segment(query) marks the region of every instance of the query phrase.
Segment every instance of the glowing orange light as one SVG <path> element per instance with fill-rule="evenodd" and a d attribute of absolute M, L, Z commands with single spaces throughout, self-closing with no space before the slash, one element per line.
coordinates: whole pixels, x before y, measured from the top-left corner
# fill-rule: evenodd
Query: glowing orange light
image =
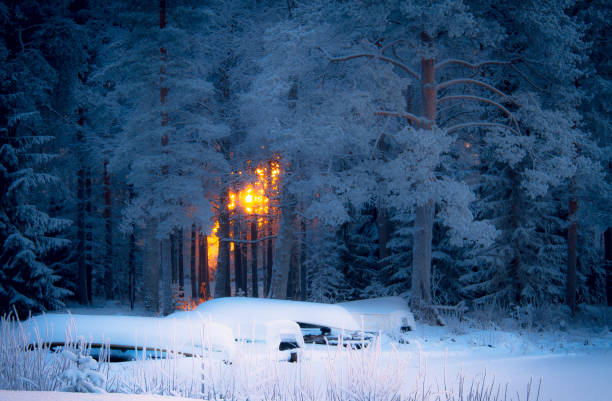
<path fill-rule="evenodd" d="M 280 177 L 280 168 L 279 157 L 276 158 L 265 163 L 258 164 L 254 171 L 256 177 L 254 181 L 247 184 L 238 192 L 230 191 L 228 195 L 228 202 L 226 206 L 229 211 L 238 212 L 245 215 L 250 215 L 249 219 L 254 222 L 256 221 L 259 228 L 263 227 L 267 224 L 271 224 L 275 219 L 269 215 L 276 213 L 276 208 L 270 200 L 276 197 L 278 189 L 278 181 Z M 219 239 L 216 235 L 219 228 L 219 222 L 216 221 L 211 234 L 207 237 L 209 270 L 214 272 L 216 270 L 218 254 Z M 234 242 L 230 241 L 229 245 L 230 251 L 234 251 Z M 230 173 L 245 176 L 241 171 L 240 171 Z M 230 233 L 230 239 L 234 234 Z M 246 164 L 251 164 L 250 161 Z"/>
<path fill-rule="evenodd" d="M 219 228 L 219 223 L 220 222 L 216 221 L 213 227 L 211 234 L 207 236 L 207 247 L 208 263 L 209 271 L 213 272 L 216 270 L 218 253 L 218 247 L 219 239 L 216 234 Z"/>

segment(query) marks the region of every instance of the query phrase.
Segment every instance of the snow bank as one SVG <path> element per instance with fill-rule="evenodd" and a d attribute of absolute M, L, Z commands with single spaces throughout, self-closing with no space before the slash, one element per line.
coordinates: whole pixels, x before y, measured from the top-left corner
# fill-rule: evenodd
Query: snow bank
<path fill-rule="evenodd" d="M 202 342 L 209 348 L 226 352 L 230 359 L 235 353 L 235 338 L 249 339 L 264 341 L 270 336 L 271 322 L 285 321 L 305 323 L 351 332 L 397 330 L 401 327 L 415 328 L 414 319 L 404 300 L 398 297 L 390 297 L 342 303 L 337 305 L 295 301 L 254 298 L 235 297 L 214 299 L 198 306 L 195 311 L 177 312 L 163 318 L 154 317 L 56 314 L 47 314 L 34 317 L 24 322 L 22 326 L 30 344 L 40 340 L 51 343 L 62 343 L 67 339 L 74 341 L 81 339 L 94 344 L 110 344 L 117 347 L 128 348 L 169 349 L 189 353 L 200 353 Z M 293 328 L 286 333 L 295 332 Z"/>
<path fill-rule="evenodd" d="M 232 328 L 235 336 L 239 338 L 246 338 L 265 339 L 265 325 L 271 321 L 284 320 L 329 327 L 340 330 L 359 331 L 361 326 L 346 309 L 338 305 L 296 301 L 255 298 L 233 297 L 214 299 L 203 303 L 197 307 L 195 312 L 210 320 L 224 324 Z M 184 316 L 193 312 L 181 312 L 170 316 Z"/>
<path fill-rule="evenodd" d="M 50 343 L 62 343 L 66 340 L 77 341 L 82 339 L 93 344 L 104 344 L 108 343 L 114 346 L 128 348 L 169 349 L 187 353 L 200 353 L 203 338 L 205 344 L 232 355 L 235 347 L 230 329 L 217 323 L 207 322 L 195 315 L 178 318 L 168 317 L 164 318 L 125 316 L 119 316 L 56 314 L 45 314 L 30 318 L 21 324 L 28 343 L 35 343 L 39 340 Z"/>
<path fill-rule="evenodd" d="M 376 332 L 381 331 L 395 331 L 404 328 L 411 330 L 415 330 L 416 326 L 413 314 L 411 312 L 405 299 L 398 297 L 383 297 L 378 298 L 339 303 L 337 305 L 347 310 L 360 325 L 364 331 Z"/>
<path fill-rule="evenodd" d="M 42 400 L 47 401 L 186 401 L 193 400 L 188 398 L 150 395 L 118 394 L 119 393 L 96 394 L 73 393 L 63 392 L 39 391 L 8 391 L 0 390 L 0 400 L 5 401 L 38 401 Z"/>
<path fill-rule="evenodd" d="M 303 337 L 299 326 L 295 322 L 288 320 L 274 320 L 276 321 L 271 321 L 266 324 L 266 345 L 273 350 L 278 350 L 279 346 L 282 341 L 295 342 L 298 347 L 303 348 L 305 346 Z"/>

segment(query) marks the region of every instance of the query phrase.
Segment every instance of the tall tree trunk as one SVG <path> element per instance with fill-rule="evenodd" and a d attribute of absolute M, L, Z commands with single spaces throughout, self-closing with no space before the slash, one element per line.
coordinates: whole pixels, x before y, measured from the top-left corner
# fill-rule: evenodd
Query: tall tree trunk
<path fill-rule="evenodd" d="M 164 239 L 160 241 L 159 249 L 161 272 L 161 305 L 162 313 L 166 315 L 172 312 L 174 308 L 174 302 L 172 298 L 172 293 L 174 258 L 172 258 L 171 249 L 174 244 L 171 233 L 170 239 Z M 166 73 L 165 64 L 167 60 L 167 51 L 163 44 L 160 48 L 160 75 L 159 79 L 160 85 L 161 124 L 162 127 L 168 126 L 169 117 L 167 112 L 164 107 L 167 102 L 168 89 L 164 83 Z M 160 18 L 160 30 L 164 30 L 167 24 L 166 17 L 166 0 L 159 0 Z M 163 149 L 162 153 L 167 153 L 167 147 L 169 143 L 169 139 L 168 130 L 162 134 L 161 143 Z M 168 165 L 162 165 L 161 170 L 163 176 L 168 175 Z"/>
<path fill-rule="evenodd" d="M 129 234 L 128 268 L 129 292 L 130 305 L 130 309 L 133 310 L 135 305 L 136 291 L 135 285 L 136 283 L 135 255 L 136 251 L 136 246 L 135 235 L 133 231 Z"/>
<path fill-rule="evenodd" d="M 105 244 L 104 267 L 104 284 L 105 294 L 107 299 L 114 299 L 113 259 L 112 223 L 112 204 L 110 178 L 110 174 L 108 172 L 108 161 L 106 158 L 103 163 L 104 189 L 104 202 L 105 206 L 104 210 L 105 228 Z"/>
<path fill-rule="evenodd" d="M 301 219 L 300 226 L 300 245 L 299 260 L 300 282 L 300 300 L 304 301 L 308 299 L 308 276 L 304 262 L 307 254 L 305 237 L 306 233 L 306 228 L 305 224 L 304 219 Z"/>
<path fill-rule="evenodd" d="M 177 235 L 175 230 L 170 235 L 170 256 L 171 272 L 172 282 L 174 286 L 178 281 L 177 257 Z"/>
<path fill-rule="evenodd" d="M 190 256 L 190 272 L 191 294 L 191 298 L 196 300 L 199 296 L 198 291 L 198 280 L 196 276 L 196 234 L 197 236 L 195 224 L 193 224 L 191 228 Z"/>
<path fill-rule="evenodd" d="M 237 215 L 233 222 L 234 256 L 235 296 L 245 296 L 245 287 L 243 281 L 243 274 L 242 245 L 240 241 L 241 239 L 241 232 L 240 223 Z"/>
<path fill-rule="evenodd" d="M 607 305 L 612 307 L 612 227 L 608 227 L 604 234 L 605 264 L 606 262 L 606 283 Z"/>
<path fill-rule="evenodd" d="M 270 237 L 266 242 L 266 264 L 265 268 L 266 272 L 266 279 L 265 283 L 264 296 L 268 296 L 272 284 L 273 254 L 273 238 L 271 238 L 273 234 L 272 225 L 271 221 L 268 226 L 268 236 Z"/>
<path fill-rule="evenodd" d="M 241 272 L 241 279 L 244 296 L 248 296 L 248 263 L 247 244 L 243 242 L 239 244 L 240 252 L 240 256 L 242 265 Z M 241 239 L 243 240 L 247 239 L 246 230 L 241 231 Z"/>
<path fill-rule="evenodd" d="M 143 271 L 145 280 L 144 296 L 145 306 L 149 311 L 156 313 L 160 312 L 160 298 L 159 294 L 160 278 L 160 242 L 156 237 L 157 225 L 155 219 L 151 219 L 146 223 L 145 232 L 145 238 L 144 261 Z"/>
<path fill-rule="evenodd" d="M 183 228 L 178 228 L 178 242 L 177 246 L 178 254 L 178 278 L 179 294 L 182 298 L 184 295 L 184 237 L 184 232 Z"/>
<path fill-rule="evenodd" d="M 135 259 L 136 251 L 135 227 L 132 225 L 132 230 L 129 236 L 128 264 L 129 295 L 130 303 L 130 309 L 133 310 L 135 306 L 136 292 L 136 263 Z M 129 187 L 129 200 L 132 201 L 135 195 L 133 190 L 133 186 L 131 184 Z"/>
<path fill-rule="evenodd" d="M 434 209 L 434 204 L 431 200 L 423 205 L 417 206 L 416 211 L 413 252 L 412 292 L 412 296 L 415 302 L 427 305 L 431 304 L 431 255 Z"/>
<path fill-rule="evenodd" d="M 510 263 L 511 267 L 510 275 L 512 275 L 513 287 L 513 300 L 518 306 L 521 302 L 523 287 L 523 278 L 521 277 L 522 265 L 521 245 L 516 238 L 511 241 L 514 254 Z M 520 218 L 522 214 L 520 196 L 520 182 L 517 178 L 517 176 L 513 169 L 510 169 L 509 174 L 512 186 L 511 203 L 511 215 L 510 215 L 513 232 L 513 237 L 515 237 L 514 232 L 515 234 L 520 227 Z"/>
<path fill-rule="evenodd" d="M 257 240 L 258 236 L 258 223 L 256 218 L 250 223 L 251 233 L 250 237 L 251 241 L 251 271 L 252 293 L 252 297 L 259 297 L 258 278 L 258 244 Z"/>
<path fill-rule="evenodd" d="M 296 235 L 292 245 L 291 252 L 290 264 L 288 281 L 286 299 L 297 299 L 297 293 L 299 288 L 298 284 L 299 276 L 298 249 L 298 240 Z"/>
<path fill-rule="evenodd" d="M 433 226 L 435 206 L 433 200 L 430 200 L 416 207 L 415 225 L 413 247 L 412 297 L 415 302 L 427 305 L 431 304 L 431 274 Z M 434 61 L 433 59 L 422 59 L 422 79 L 421 86 L 423 107 L 427 121 L 422 128 L 429 130 L 433 129 L 433 125 L 436 117 L 436 95 Z M 433 39 L 424 36 L 423 41 L 430 43 L 433 47 Z"/>
<path fill-rule="evenodd" d="M 161 307 L 163 315 L 167 315 L 173 312 L 175 303 L 173 297 L 172 275 L 171 256 L 168 244 L 168 240 L 161 240 L 160 243 L 161 280 Z"/>
<path fill-rule="evenodd" d="M 78 281 L 78 302 L 83 305 L 88 303 L 87 268 L 87 264 L 85 258 L 85 242 L 86 238 L 85 231 L 85 175 L 84 158 L 82 154 L 79 157 L 79 169 L 77 175 L 77 249 Z M 78 108 L 78 124 L 80 127 L 76 134 L 77 142 L 80 146 L 80 152 L 83 153 L 84 139 L 82 129 L 84 123 L 83 108 Z"/>
<path fill-rule="evenodd" d="M 389 256 L 388 243 L 390 238 L 390 234 L 391 226 L 387 209 L 379 202 L 379 205 L 377 209 L 377 216 L 376 220 L 378 231 L 378 238 L 379 258 L 381 261 Z"/>
<path fill-rule="evenodd" d="M 390 254 L 388 247 L 388 243 L 390 239 L 391 224 L 387 208 L 379 200 L 377 209 L 376 220 L 378 231 L 378 242 L 379 258 L 377 268 L 380 276 L 385 269 L 385 267 L 388 263 L 387 258 Z"/>
<path fill-rule="evenodd" d="M 578 203 L 575 192 L 575 183 L 571 182 L 570 187 L 569 214 L 568 217 L 568 248 L 567 275 L 566 298 L 567 305 L 568 305 L 574 314 L 576 310 L 576 276 L 577 254 L 577 244 L 578 230 L 577 219 Z"/>
<path fill-rule="evenodd" d="M 85 169 L 85 193 L 86 199 L 85 208 L 86 212 L 85 216 L 85 235 L 86 239 L 85 244 L 85 257 L 87 268 L 87 290 L 88 302 L 92 304 L 93 288 L 93 266 L 92 262 L 93 258 L 93 235 L 92 212 L 92 204 L 91 173 L 90 169 Z"/>
<path fill-rule="evenodd" d="M 199 258 L 198 263 L 199 275 L 199 298 L 208 299 L 210 296 L 210 283 L 208 263 L 208 250 L 207 235 L 200 235 L 199 243 Z"/>
<path fill-rule="evenodd" d="M 214 297 L 217 298 L 231 296 L 230 283 L 230 249 L 228 240 L 230 228 L 229 217 L 227 206 L 228 204 L 228 190 L 225 188 L 222 192 L 220 200 L 219 220 L 218 239 L 218 257 L 217 268 L 215 274 L 215 292 Z"/>
<path fill-rule="evenodd" d="M 285 184 L 282 189 L 281 204 L 281 214 L 278 232 L 274 252 L 274 258 L 272 266 L 271 281 L 271 285 L 269 291 L 269 298 L 284 299 L 287 295 L 290 264 L 295 234 L 294 219 L 295 221 L 295 200 L 292 194 L 288 190 Z"/>

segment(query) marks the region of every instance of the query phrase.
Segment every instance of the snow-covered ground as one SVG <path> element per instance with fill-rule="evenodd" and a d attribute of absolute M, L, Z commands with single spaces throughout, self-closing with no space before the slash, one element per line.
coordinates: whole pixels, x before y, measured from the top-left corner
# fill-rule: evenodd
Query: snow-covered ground
<path fill-rule="evenodd" d="M 446 327 L 417 325 L 415 330 L 407 333 L 392 330 L 377 337 L 368 348 L 361 350 L 332 346 L 308 344 L 300 351 L 298 364 L 285 362 L 287 355 L 251 341 L 232 342 L 235 347 L 232 355 L 210 347 L 203 357 L 174 357 L 158 360 L 142 360 L 102 365 L 101 371 L 105 376 L 107 389 L 129 392 L 179 395 L 211 399 L 216 396 L 255 400 L 296 399 L 322 401 L 332 396 L 338 399 L 361 399 L 373 396 L 378 400 L 390 400 L 395 395 L 401 395 L 403 399 L 447 400 L 469 399 L 468 393 L 477 391 L 492 392 L 485 400 L 493 400 L 499 391 L 499 400 L 606 401 L 612 399 L 612 332 L 607 328 L 593 329 L 565 327 L 557 331 L 503 330 L 491 324 L 486 327 L 481 323 L 466 323 L 450 318 Z M 107 333 L 153 332 L 159 340 L 177 346 L 176 337 L 193 338 L 196 328 L 194 315 L 198 315 L 217 334 L 228 328 L 232 338 L 246 323 L 277 318 L 326 323 L 334 327 L 352 324 L 351 316 L 334 307 L 298 303 L 293 310 L 287 303 L 244 300 L 210 302 L 196 314 L 180 312 L 165 318 L 145 318 L 118 316 L 81 315 L 76 311 L 73 322 L 82 325 L 80 333 Z M 374 308 L 368 303 L 352 305 L 349 312 L 392 313 L 398 309 Z M 34 395 L 1 392 L 0 400 L 33 399 Z M 53 398 L 39 396 L 35 399 L 73 400 L 74 395 L 54 394 Z M 129 400 L 102 395 L 91 400 Z M 46 321 L 55 320 L 55 324 L 65 324 L 64 320 L 48 315 Z M 239 313 L 230 306 L 231 302 L 239 302 Z M 217 343 L 223 346 L 224 331 Z"/>

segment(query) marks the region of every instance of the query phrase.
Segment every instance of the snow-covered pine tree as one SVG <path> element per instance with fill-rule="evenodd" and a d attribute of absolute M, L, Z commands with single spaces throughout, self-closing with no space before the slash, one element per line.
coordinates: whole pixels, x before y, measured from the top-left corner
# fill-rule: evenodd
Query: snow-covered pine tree
<path fill-rule="evenodd" d="M 229 135 L 228 126 L 215 115 L 213 88 L 209 81 L 213 66 L 209 59 L 214 53 L 207 38 L 210 33 L 207 28 L 211 19 L 209 6 L 186 1 L 164 5 L 163 20 L 160 20 L 160 3 L 144 5 L 138 2 L 127 2 L 113 9 L 120 23 L 109 26 L 105 45 L 101 48 L 96 67 L 90 78 L 106 91 L 100 98 L 105 103 L 106 113 L 112 117 L 106 124 L 106 132 L 113 134 L 103 140 L 111 154 L 109 170 L 118 176 L 125 176 L 134 195 L 123 212 L 122 230 L 129 232 L 134 227 L 145 228 L 145 265 L 150 271 L 146 272 L 145 295 L 150 307 L 156 311 L 161 305 L 167 313 L 170 309 L 170 291 L 165 287 L 162 303 L 157 292 L 160 272 L 171 271 L 171 242 L 164 242 L 176 230 L 196 226 L 208 231 L 213 215 L 210 201 L 216 197 L 219 176 L 228 171 L 227 163 L 219 150 L 219 140 Z M 119 132 L 113 133 L 111 124 L 119 126 Z M 153 243 L 160 240 L 165 243 L 161 248 Z"/>
<path fill-rule="evenodd" d="M 41 168 L 48 169 L 54 156 L 48 151 L 51 147 L 53 122 L 57 117 L 52 113 L 54 92 L 58 83 L 57 64 L 57 42 L 45 40 L 58 31 L 68 31 L 72 29 L 69 22 L 61 18 L 54 19 L 52 5 L 29 1 L 0 7 L 3 28 L 0 40 L 0 56 L 2 67 L 0 71 L 0 310 L 7 313 L 13 306 L 20 313 L 58 308 L 63 305 L 62 299 L 71 293 L 60 286 L 58 273 L 48 265 L 50 255 L 56 261 L 57 256 L 70 242 L 61 237 L 71 221 L 53 217 L 48 214 L 51 202 L 59 196 L 61 186 L 56 176 L 41 172 Z"/>
<path fill-rule="evenodd" d="M 329 303 L 350 300 L 350 293 L 351 289 L 346 280 L 343 271 L 343 266 L 341 258 L 343 247 L 338 245 L 339 239 L 339 232 L 337 227 L 331 227 L 316 223 L 308 225 L 306 232 L 305 246 L 308 251 L 303 262 L 303 268 L 307 269 L 309 279 L 308 282 L 308 300 L 316 302 L 324 302 Z"/>
<path fill-rule="evenodd" d="M 378 235 L 375 216 L 376 209 L 371 205 L 367 205 L 358 209 L 354 207 L 349 206 L 350 221 L 343 224 L 339 231 L 339 248 L 343 274 L 350 289 L 348 296 L 350 300 L 386 295 L 381 293 L 382 282 L 379 272 L 378 243 Z"/>
<path fill-rule="evenodd" d="M 479 218 L 490 219 L 502 233 L 492 246 L 478 251 L 467 250 L 462 263 L 466 267 L 462 280 L 465 285 L 464 294 L 479 301 L 506 304 L 562 302 L 566 297 L 568 249 L 576 250 L 577 242 L 568 241 L 568 228 L 575 219 L 584 229 L 588 229 L 578 214 L 569 220 L 568 204 L 584 204 L 581 208 L 588 210 L 590 194 L 602 190 L 597 157 L 591 141 L 581 127 L 581 117 L 576 111 L 584 94 L 576 85 L 583 73 L 581 67 L 585 46 L 580 28 L 569 14 L 569 3 L 561 1 L 532 6 L 528 1 L 517 7 L 508 5 L 491 7 L 481 2 L 474 4 L 491 21 L 495 21 L 506 31 L 501 44 L 505 52 L 525 60 L 525 64 L 512 66 L 515 74 L 508 75 L 496 70 L 489 72 L 489 79 L 513 95 L 515 104 L 520 106 L 515 115 L 521 128 L 520 132 L 489 130 L 483 137 L 472 134 L 464 138 L 468 154 L 472 155 L 473 181 L 479 197 L 474 207 Z M 582 275 L 578 272 L 579 284 Z"/>

